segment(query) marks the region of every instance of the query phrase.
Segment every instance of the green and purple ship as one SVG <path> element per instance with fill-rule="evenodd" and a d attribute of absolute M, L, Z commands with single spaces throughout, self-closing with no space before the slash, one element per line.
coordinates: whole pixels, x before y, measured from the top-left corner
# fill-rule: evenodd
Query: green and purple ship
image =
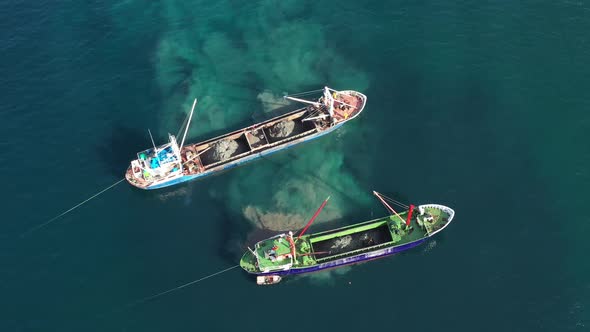
<path fill-rule="evenodd" d="M 323 203 L 297 237 L 291 232 L 280 234 L 257 243 L 244 254 L 239 264 L 246 272 L 256 275 L 259 285 L 278 283 L 283 276 L 310 273 L 355 264 L 392 255 L 420 245 L 449 225 L 454 216 L 454 209 L 438 204 L 428 204 L 407 206 L 376 192 L 372 192 L 392 214 L 380 218 L 318 233 L 303 235 L 326 204 L 329 197 Z M 391 207 L 390 202 L 401 206 L 406 209 L 399 214 Z"/>

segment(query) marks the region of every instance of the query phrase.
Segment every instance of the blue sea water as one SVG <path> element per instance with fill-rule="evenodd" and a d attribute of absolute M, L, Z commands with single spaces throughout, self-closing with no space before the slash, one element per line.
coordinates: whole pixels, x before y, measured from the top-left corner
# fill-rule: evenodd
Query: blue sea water
<path fill-rule="evenodd" d="M 583 1 L 483 1 L 477 2 L 375 1 L 162 1 L 110 0 L 74 3 L 9 0 L 0 3 L 0 170 L 4 190 L 0 228 L 0 331 L 159 331 L 376 330 L 435 331 L 585 331 L 589 327 L 590 266 L 586 258 L 589 221 L 585 211 L 589 195 L 590 59 L 590 5 Z M 364 91 L 369 100 L 362 115 L 335 133 L 296 148 L 204 180 L 154 192 L 138 191 L 124 182 L 48 225 L 21 235 L 121 179 L 134 153 L 150 146 L 148 127 L 161 144 L 169 133 L 176 134 L 194 98 L 200 99 L 188 139 L 197 140 L 248 124 L 284 105 L 281 95 L 324 87 Z M 257 287 L 252 278 L 236 269 L 134 306 L 139 300 L 236 265 L 245 247 L 278 229 L 300 229 L 327 195 L 333 196 L 311 231 L 361 221 L 386 212 L 370 194 L 374 189 L 407 203 L 441 203 L 456 209 L 455 221 L 429 244 L 394 257 L 325 273 L 287 279 L 273 287 Z"/>

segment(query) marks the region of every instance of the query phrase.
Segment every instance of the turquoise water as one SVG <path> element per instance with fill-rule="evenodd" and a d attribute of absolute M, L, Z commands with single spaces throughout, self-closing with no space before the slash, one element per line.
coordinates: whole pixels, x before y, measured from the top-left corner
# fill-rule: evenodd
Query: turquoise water
<path fill-rule="evenodd" d="M 0 330 L 5 331 L 164 331 L 361 330 L 393 329 L 420 331 L 581 331 L 589 328 L 590 265 L 586 261 L 588 220 L 584 209 L 589 193 L 590 64 L 590 7 L 586 2 L 486 1 L 475 4 L 465 2 L 281 1 L 234 2 L 226 1 L 105 1 L 70 4 L 10 0 L 0 4 L 0 121 L 3 134 L 0 144 L 0 168 L 5 192 L 0 233 Z M 324 87 L 364 91 L 369 101 L 361 116 L 329 136 L 212 178 L 156 192 L 143 192 L 123 183 L 62 218 L 26 236 L 22 234 L 122 178 L 126 166 L 137 151 L 150 146 L 148 127 L 158 142 L 165 142 L 167 131 L 176 134 L 195 97 L 200 99 L 189 137 L 197 140 L 251 123 L 283 105 L 281 95 Z M 257 287 L 251 278 L 236 269 L 131 308 L 128 304 L 237 264 L 244 247 L 278 229 L 300 229 L 327 195 L 333 196 L 311 231 L 363 220 L 386 213 L 370 193 L 374 189 L 408 203 L 438 203 L 452 206 L 457 213 L 454 223 L 430 243 L 402 255 L 332 272 L 288 279 L 275 287 Z"/>

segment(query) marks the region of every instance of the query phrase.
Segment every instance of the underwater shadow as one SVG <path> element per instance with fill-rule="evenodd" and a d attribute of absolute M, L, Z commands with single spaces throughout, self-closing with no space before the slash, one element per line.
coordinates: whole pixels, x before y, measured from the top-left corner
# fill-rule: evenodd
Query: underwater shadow
<path fill-rule="evenodd" d="M 105 167 L 110 174 L 117 177 L 123 177 L 130 162 L 134 157 L 137 152 L 149 146 L 149 136 L 145 133 L 132 128 L 118 125 L 112 130 L 110 137 L 108 137 L 104 140 L 104 144 L 96 147 L 96 151 Z"/>
<path fill-rule="evenodd" d="M 251 231 L 252 227 L 249 222 L 242 217 L 243 216 L 236 215 L 225 209 L 223 202 L 217 201 L 214 206 L 221 215 L 218 224 L 218 234 L 219 234 L 217 243 L 219 243 L 218 252 L 221 259 L 231 264 L 237 264 L 239 261 L 242 255 L 247 249 L 247 244 L 244 243 L 243 235 L 247 234 Z"/>
<path fill-rule="evenodd" d="M 221 201 L 214 203 L 222 214 L 221 218 L 218 218 L 219 222 L 219 234 L 217 243 L 219 243 L 218 250 L 218 257 L 232 266 L 238 264 L 242 256 L 253 243 L 248 240 L 248 235 L 254 227 L 246 220 L 241 216 L 236 215 L 228 211 L 224 208 L 223 203 Z M 249 282 L 256 278 L 240 268 L 240 278 Z M 243 238 L 245 234 L 247 238 Z"/>
<path fill-rule="evenodd" d="M 332 184 L 328 182 L 324 179 L 317 175 L 312 173 L 306 173 L 302 171 L 290 166 L 290 162 L 282 163 L 276 161 L 266 156 L 262 156 L 261 159 L 269 162 L 279 167 L 283 167 L 285 166 L 289 167 L 292 174 L 298 177 L 303 178 L 310 178 L 316 181 L 323 186 L 330 192 L 338 193 L 342 197 L 352 204 L 357 206 L 362 207 L 362 205 L 358 203 L 356 199 L 340 189 L 337 188 Z M 301 158 L 292 152 L 286 152 L 283 154 L 289 156 L 290 160 L 297 159 Z M 368 192 L 373 191 L 369 187 Z"/>

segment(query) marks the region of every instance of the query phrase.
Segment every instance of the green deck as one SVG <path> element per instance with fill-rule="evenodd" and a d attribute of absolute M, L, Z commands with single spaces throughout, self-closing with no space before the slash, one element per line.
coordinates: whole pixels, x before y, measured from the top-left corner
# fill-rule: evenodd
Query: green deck
<path fill-rule="evenodd" d="M 287 254 L 288 256 L 291 252 L 288 240 L 284 237 L 278 237 L 259 242 L 255 247 L 255 253 L 262 259 L 259 259 L 259 266 L 261 270 L 266 268 L 273 269 L 284 265 L 290 263 L 290 257 L 286 257 Z M 273 261 L 267 253 L 272 250 L 272 248 L 275 248 L 274 252 L 276 257 Z"/>
<path fill-rule="evenodd" d="M 240 262 L 243 269 L 252 273 L 277 271 L 294 268 L 302 268 L 347 256 L 350 256 L 387 247 L 399 246 L 426 237 L 446 225 L 449 221 L 450 216 L 445 212 L 435 207 L 424 206 L 425 213 L 421 217 L 417 207 L 413 214 L 410 227 L 406 226 L 407 211 L 401 212 L 399 216 L 393 215 L 328 231 L 302 236 L 299 240 L 293 239 L 295 246 L 295 260 L 291 261 L 291 252 L 288 234 L 283 234 L 260 242 L 255 245 L 254 251 L 256 255 L 249 251 L 245 253 Z M 364 232 L 374 230 L 387 224 L 388 233 L 387 237 L 379 243 L 331 255 L 322 254 L 313 252 L 314 245 L 321 245 L 321 242 L 326 241 L 358 237 Z M 268 255 L 273 246 L 275 254 L 275 259 Z"/>

